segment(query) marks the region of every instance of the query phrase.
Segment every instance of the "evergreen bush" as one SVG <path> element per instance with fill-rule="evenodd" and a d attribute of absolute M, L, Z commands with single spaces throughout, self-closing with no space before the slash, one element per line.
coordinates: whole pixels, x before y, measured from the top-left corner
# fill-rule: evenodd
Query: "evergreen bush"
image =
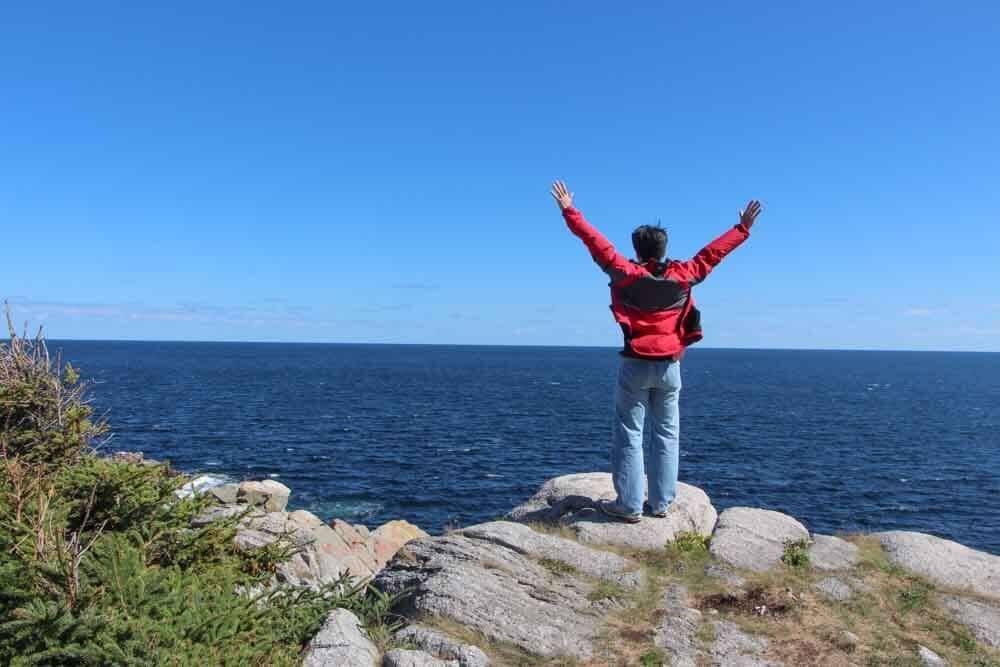
<path fill-rule="evenodd" d="M 286 543 L 247 553 L 234 548 L 236 517 L 193 529 L 190 521 L 208 505 L 204 497 L 179 499 L 174 492 L 187 480 L 165 466 L 115 461 L 99 457 L 94 450 L 109 429 L 104 419 L 95 419 L 78 371 L 50 357 L 41 333 L 32 339 L 15 334 L 8 309 L 9 342 L 0 345 L 0 665 L 290 665 L 300 663 L 302 649 L 333 607 L 346 607 L 357 613 L 373 636 L 384 643 L 395 626 L 391 611 L 393 600 L 347 577 L 316 591 L 273 584 L 274 567 L 290 553 Z"/>

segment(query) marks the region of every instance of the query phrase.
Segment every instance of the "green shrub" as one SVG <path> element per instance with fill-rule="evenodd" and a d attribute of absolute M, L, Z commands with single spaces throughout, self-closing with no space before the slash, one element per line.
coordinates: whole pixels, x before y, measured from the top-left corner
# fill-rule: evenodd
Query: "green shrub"
<path fill-rule="evenodd" d="M 784 547 L 784 551 L 781 560 L 790 567 L 797 568 L 804 568 L 808 566 L 810 562 L 809 549 L 809 541 L 806 539 L 787 542 Z"/>
<path fill-rule="evenodd" d="M 50 357 L 40 333 L 32 341 L 16 335 L 9 309 L 5 308 L 10 336 L 9 342 L 0 346 L 0 450 L 5 458 L 18 460 L 28 465 L 58 466 L 88 451 L 107 430 L 106 422 L 91 420 L 92 411 L 84 396 L 87 386 L 80 381 L 79 373 L 68 364 L 60 371 L 60 361 Z"/>
<path fill-rule="evenodd" d="M 303 646 L 316 632 L 330 608 L 345 607 L 357 613 L 374 639 L 385 645 L 396 624 L 391 612 L 394 599 L 346 577 L 317 591 L 274 585 L 272 575 L 278 563 L 290 556 L 292 546 L 281 540 L 261 549 L 241 553 L 234 545 L 236 517 L 192 529 L 191 520 L 208 507 L 205 497 L 179 499 L 174 493 L 185 480 L 164 466 L 112 461 L 98 457 L 93 450 L 108 426 L 93 419 L 78 372 L 51 360 L 41 336 L 29 341 L 16 335 L 11 327 L 11 342 L 0 345 L 0 665 L 299 665 Z"/>
<path fill-rule="evenodd" d="M 691 531 L 685 531 L 677 534 L 671 545 L 673 549 L 682 554 L 697 554 L 706 553 L 709 547 L 710 537 Z"/>

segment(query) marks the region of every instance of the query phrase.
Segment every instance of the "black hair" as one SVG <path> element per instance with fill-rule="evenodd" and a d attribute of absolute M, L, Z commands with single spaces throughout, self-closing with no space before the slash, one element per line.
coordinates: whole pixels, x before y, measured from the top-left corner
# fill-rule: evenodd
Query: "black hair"
<path fill-rule="evenodd" d="M 666 252 L 668 237 L 667 232 L 661 225 L 642 225 L 634 230 L 632 234 L 632 243 L 638 257 L 641 261 L 654 260 L 661 261 Z"/>

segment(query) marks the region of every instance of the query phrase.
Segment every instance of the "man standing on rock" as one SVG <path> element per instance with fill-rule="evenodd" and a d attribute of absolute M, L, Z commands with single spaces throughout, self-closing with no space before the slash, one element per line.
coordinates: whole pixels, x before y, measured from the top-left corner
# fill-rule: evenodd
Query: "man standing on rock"
<path fill-rule="evenodd" d="M 618 499 L 600 504 L 601 510 L 611 517 L 633 523 L 638 522 L 644 509 L 656 517 L 664 517 L 676 493 L 679 456 L 679 394 L 681 389 L 680 360 L 686 347 L 702 339 L 699 311 L 695 307 L 691 291 L 730 252 L 746 240 L 762 206 L 752 199 L 739 214 L 739 223 L 686 261 L 664 260 L 668 233 L 660 226 L 641 225 L 632 232 L 632 240 L 637 259 L 627 259 L 573 207 L 573 195 L 560 180 L 553 183 L 552 193 L 571 232 L 583 241 L 597 265 L 610 277 L 611 311 L 625 338 L 615 395 L 615 413 L 611 457 L 613 482 Z M 647 412 L 651 428 L 651 455 L 647 502 L 644 506 L 645 475 L 643 456 L 643 438 Z"/>

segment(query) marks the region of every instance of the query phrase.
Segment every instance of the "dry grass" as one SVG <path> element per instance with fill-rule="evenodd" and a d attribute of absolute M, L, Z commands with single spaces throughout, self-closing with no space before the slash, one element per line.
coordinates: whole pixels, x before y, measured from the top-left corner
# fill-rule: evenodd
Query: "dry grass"
<path fill-rule="evenodd" d="M 831 601 L 812 587 L 815 582 L 830 575 L 804 567 L 782 566 L 765 573 L 738 572 L 746 581 L 741 591 L 734 591 L 722 581 L 705 575 L 705 566 L 713 561 L 706 549 L 689 539 L 682 548 L 675 546 L 652 552 L 604 548 L 636 561 L 645 573 L 645 585 L 633 592 L 596 581 L 594 612 L 603 614 L 603 630 L 595 641 L 595 653 L 588 661 L 571 658 L 539 658 L 509 644 L 496 642 L 440 618 L 429 623 L 459 639 L 483 647 L 496 665 L 524 667 L 554 666 L 559 667 L 656 667 L 670 663 L 667 655 L 653 645 L 656 628 L 663 615 L 662 600 L 666 587 L 675 582 L 686 586 L 693 606 L 703 609 L 705 620 L 695 634 L 707 652 L 714 640 L 713 619 L 731 619 L 745 631 L 769 639 L 768 657 L 790 665 L 844 667 L 859 665 L 866 667 L 918 665 L 917 645 L 927 646 L 953 665 L 977 667 L 1000 667 L 1000 653 L 978 643 L 966 628 L 950 619 L 934 602 L 938 594 L 947 592 L 889 562 L 876 538 L 855 536 L 848 538 L 859 547 L 860 562 L 852 571 L 838 574 L 844 581 L 855 580 L 870 592 L 857 591 L 848 602 Z M 569 528 L 548 526 L 542 531 L 571 539 Z M 556 561 L 548 564 L 554 576 L 570 576 Z M 611 592 L 619 606 L 610 609 L 600 604 Z M 858 637 L 854 644 L 845 639 L 846 631 Z"/>
<path fill-rule="evenodd" d="M 770 655 L 786 664 L 805 665 L 919 665 L 916 646 L 923 645 L 936 652 L 951 664 L 981 667 L 1000 667 L 1000 654 L 977 643 L 967 629 L 947 616 L 934 602 L 939 590 L 929 582 L 889 562 L 876 539 L 864 536 L 850 538 L 859 548 L 860 561 L 853 571 L 840 576 L 845 580 L 855 578 L 871 592 L 858 591 L 846 602 L 831 601 L 811 587 L 812 583 L 829 575 L 801 568 L 781 568 L 762 574 L 743 573 L 747 579 L 744 596 L 700 595 L 701 606 L 717 608 L 721 617 L 730 619 L 746 631 L 768 637 Z M 792 602 L 778 613 L 761 615 L 755 611 L 757 600 L 771 608 L 768 599 L 788 600 Z M 845 632 L 851 632 L 859 638 L 853 646 L 844 640 Z"/>

